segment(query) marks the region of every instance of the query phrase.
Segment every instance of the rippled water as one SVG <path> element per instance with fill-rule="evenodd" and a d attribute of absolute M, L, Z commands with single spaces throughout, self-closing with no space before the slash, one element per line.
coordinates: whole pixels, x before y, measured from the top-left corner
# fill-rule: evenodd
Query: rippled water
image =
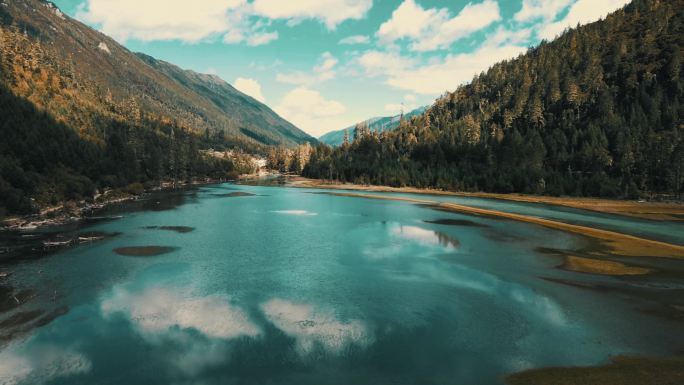
<path fill-rule="evenodd" d="M 619 278 L 600 278 L 557 270 L 559 258 L 538 253 L 537 248 L 576 248 L 587 242 L 581 237 L 526 224 L 442 212 L 410 203 L 313 194 L 299 189 L 221 185 L 179 194 L 159 196 L 142 204 L 144 211 L 125 206 L 111 212 L 124 218 L 91 226 L 86 230 L 119 235 L 36 259 L 23 260 L 0 268 L 14 272 L 3 284 L 21 295 L 21 306 L 9 306 L 0 313 L 0 384 L 30 384 L 500 384 L 505 374 L 540 366 L 600 364 L 615 354 L 670 354 L 684 346 L 681 323 L 637 311 L 635 304 L 618 295 L 560 284 L 547 279 L 584 279 L 600 282 L 625 282 Z M 589 220 L 594 214 L 577 212 Z M 630 226 L 626 218 L 619 226 Z"/>

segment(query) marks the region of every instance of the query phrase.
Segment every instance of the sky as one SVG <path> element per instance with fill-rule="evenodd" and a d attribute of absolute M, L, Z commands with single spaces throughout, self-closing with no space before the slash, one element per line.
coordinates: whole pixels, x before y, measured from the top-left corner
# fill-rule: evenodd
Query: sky
<path fill-rule="evenodd" d="M 64 12 L 112 37 L 132 51 L 141 52 L 190 70 L 218 75 L 241 91 L 265 103 L 301 129 L 316 137 L 333 130 L 338 130 L 375 116 L 388 116 L 429 104 L 445 92 L 454 90 L 497 62 L 515 57 L 545 39 L 551 40 L 567 28 L 597 20 L 630 2 L 623 0 L 215 0 L 53 0 Z"/>

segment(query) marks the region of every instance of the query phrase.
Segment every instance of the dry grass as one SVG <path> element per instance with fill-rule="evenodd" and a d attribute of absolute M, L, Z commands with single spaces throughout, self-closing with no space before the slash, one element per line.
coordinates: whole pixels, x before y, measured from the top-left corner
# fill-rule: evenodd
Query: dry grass
<path fill-rule="evenodd" d="M 626 357 L 614 357 L 612 362 L 604 366 L 596 367 L 563 367 L 539 369 L 513 374 L 506 378 L 507 384 L 512 385 L 647 385 L 679 385 L 684 384 L 684 358 L 680 357 L 670 358 L 648 358 Z"/>
<path fill-rule="evenodd" d="M 540 225 L 545 227 L 587 236 L 598 240 L 609 249 L 609 253 L 622 256 L 640 256 L 675 258 L 684 258 L 684 246 L 641 238 L 612 231 L 565 223 L 536 217 L 460 205 L 449 203 L 441 203 L 427 200 L 396 197 L 388 197 L 349 193 L 333 193 L 332 195 L 355 197 L 372 199 L 391 200 L 433 205 L 442 209 L 465 214 L 488 216 L 495 218 L 507 219 Z"/>
<path fill-rule="evenodd" d="M 625 276 L 644 275 L 653 272 L 652 269 L 641 267 L 629 266 L 619 262 L 610 261 L 572 256 L 566 256 L 565 261 L 561 268 L 565 270 L 576 272 L 612 276 Z"/>
<path fill-rule="evenodd" d="M 447 191 L 406 187 L 399 188 L 384 186 L 372 186 L 349 184 L 325 184 L 321 181 L 302 178 L 297 178 L 290 182 L 294 187 L 318 188 L 360 191 L 404 193 L 454 196 L 480 198 L 496 199 L 513 201 L 556 205 L 593 211 L 641 218 L 645 219 L 656 220 L 684 221 L 684 204 L 678 203 L 646 202 L 623 200 L 616 200 L 589 198 L 537 196 L 517 194 L 451 192 Z"/>

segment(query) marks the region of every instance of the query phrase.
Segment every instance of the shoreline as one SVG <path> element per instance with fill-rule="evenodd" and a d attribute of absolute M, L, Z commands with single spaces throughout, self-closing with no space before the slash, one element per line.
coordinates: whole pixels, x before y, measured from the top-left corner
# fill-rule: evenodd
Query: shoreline
<path fill-rule="evenodd" d="M 223 183 L 227 180 L 206 178 L 201 180 L 193 180 L 192 182 L 176 183 L 165 181 L 155 187 L 147 189 L 140 194 L 133 194 L 118 190 L 109 190 L 94 198 L 93 203 L 85 200 L 63 202 L 58 205 L 41 209 L 38 213 L 0 219 L 0 231 L 32 231 L 51 227 L 67 225 L 83 221 L 92 213 L 116 204 L 134 201 L 155 192 L 176 190 L 191 187 Z M 108 195 L 115 195 L 109 199 Z"/>
<path fill-rule="evenodd" d="M 289 186 L 299 188 L 332 189 L 354 191 L 398 193 L 406 193 L 439 196 L 448 196 L 505 200 L 510 201 L 528 203 L 545 204 L 584 210 L 607 214 L 620 215 L 649 220 L 662 221 L 684 222 L 684 203 L 623 200 L 615 200 L 599 198 L 539 196 L 535 195 L 490 193 L 480 192 L 457 192 L 409 187 L 396 187 L 339 183 L 329 183 L 319 180 L 297 177 L 288 182 Z"/>
<path fill-rule="evenodd" d="M 671 384 L 679 383 L 684 377 L 684 358 L 681 354 L 669 357 L 645 357 L 619 356 L 611 357 L 608 363 L 602 365 L 566 367 L 551 367 L 531 369 L 507 375 L 504 380 L 507 385 L 545 385 L 549 384 L 564 385 L 580 385 L 591 384 L 614 385 Z"/>
<path fill-rule="evenodd" d="M 363 194 L 347 193 L 326 193 L 331 195 L 370 199 L 401 201 L 427 205 L 437 208 L 464 214 L 485 216 L 500 219 L 505 219 L 528 223 L 589 237 L 598 241 L 604 246 L 607 254 L 624 257 L 658 257 L 676 259 L 684 259 L 684 246 L 677 245 L 638 237 L 607 230 L 599 229 L 530 216 L 472 207 L 449 203 L 443 203 L 435 201 L 398 197 L 387 197 Z"/>

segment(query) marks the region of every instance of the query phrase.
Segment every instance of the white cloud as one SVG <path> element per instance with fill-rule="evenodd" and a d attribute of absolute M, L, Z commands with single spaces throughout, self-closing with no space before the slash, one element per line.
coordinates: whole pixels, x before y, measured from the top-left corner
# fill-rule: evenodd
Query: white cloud
<path fill-rule="evenodd" d="M 99 25 L 102 32 L 122 41 L 130 39 L 136 39 L 144 41 L 161 40 L 180 40 L 190 42 L 196 42 L 218 34 L 226 33 L 238 26 L 232 24 L 228 13 L 237 12 L 246 4 L 245 0 L 207 0 L 195 2 L 191 5 L 186 0 L 119 0 L 115 1 L 105 0 L 87 0 L 82 6 L 77 17 L 90 23 Z"/>
<path fill-rule="evenodd" d="M 261 33 L 254 33 L 246 39 L 248 45 L 253 46 L 257 46 L 267 44 L 279 38 L 279 32 L 263 32 Z"/>
<path fill-rule="evenodd" d="M 495 45 L 512 44 L 519 45 L 523 46 L 530 42 L 530 39 L 532 35 L 532 28 L 526 28 L 514 30 L 510 30 L 506 28 L 500 26 L 494 33 L 488 36 L 487 39 L 486 44 L 491 45 Z"/>
<path fill-rule="evenodd" d="M 338 44 L 345 45 L 350 45 L 367 44 L 370 42 L 370 38 L 368 36 L 362 35 L 352 35 L 354 36 L 349 36 L 340 40 Z"/>
<path fill-rule="evenodd" d="M 578 24 L 585 24 L 593 22 L 622 7 L 630 2 L 630 0 L 579 0 L 573 4 L 565 17 L 558 22 L 547 24 L 538 32 L 539 37 L 545 39 L 550 40 L 561 34 L 566 28 L 574 27 Z"/>
<path fill-rule="evenodd" d="M 300 71 L 296 71 L 285 73 L 278 73 L 276 76 L 276 80 L 281 83 L 290 84 L 301 86 L 308 86 L 336 78 L 336 72 L 335 68 L 339 62 L 330 52 L 324 52 L 318 60 L 318 64 L 313 67 L 312 71 L 308 72 Z"/>
<path fill-rule="evenodd" d="M 406 107 L 402 104 L 389 103 L 384 105 L 384 107 L 386 111 L 394 115 L 399 113 L 405 109 Z"/>
<path fill-rule="evenodd" d="M 314 68 L 314 72 L 318 74 L 319 79 L 322 81 L 328 80 L 335 77 L 334 67 L 338 64 L 338 60 L 329 52 L 325 52 L 321 57 L 321 63 Z"/>
<path fill-rule="evenodd" d="M 345 113 L 346 109 L 344 105 L 338 101 L 326 99 L 317 91 L 304 87 L 298 87 L 287 93 L 275 110 L 279 114 L 310 134 L 317 136 L 322 133 L 344 126 L 339 117 Z"/>
<path fill-rule="evenodd" d="M 554 20 L 559 13 L 570 5 L 574 0 L 523 0 L 522 6 L 521 10 L 514 15 L 514 20 L 521 22 L 525 22 L 540 19 L 548 21 Z"/>
<path fill-rule="evenodd" d="M 253 323 L 243 311 L 230 303 L 229 298 L 218 296 L 194 297 L 160 288 L 149 288 L 141 292 L 134 292 L 123 289 L 115 290 L 112 296 L 101 303 L 101 312 L 106 318 L 116 314 L 125 314 L 136 327 L 142 335 L 151 337 L 162 336 L 177 328 L 181 330 L 188 329 L 194 329 L 208 337 L 214 338 L 229 339 L 244 336 L 257 336 L 261 334 L 261 330 Z"/>
<path fill-rule="evenodd" d="M 369 76 L 389 75 L 390 76 L 401 74 L 407 69 L 415 65 L 415 60 L 407 57 L 404 57 L 394 52 L 369 51 L 361 55 L 357 60 L 358 64 L 361 65 Z"/>
<path fill-rule="evenodd" d="M 413 0 L 405 0 L 393 13 L 391 19 L 381 25 L 377 33 L 381 41 L 389 43 L 406 38 L 411 41 L 410 48 L 415 51 L 429 51 L 448 48 L 452 43 L 486 27 L 501 19 L 498 3 L 494 0 L 486 0 L 478 4 L 468 3 L 455 17 L 450 18 L 449 12 L 446 8 L 438 9 L 434 8 L 424 9 Z"/>
<path fill-rule="evenodd" d="M 265 98 L 263 95 L 261 86 L 259 82 L 255 80 L 250 78 L 246 78 L 238 77 L 235 81 L 233 85 L 234 87 L 245 94 L 250 96 L 259 101 L 263 103 L 265 102 Z"/>
<path fill-rule="evenodd" d="M 421 94 L 438 95 L 446 91 L 452 91 L 460 85 L 471 80 L 473 76 L 485 70 L 497 62 L 512 58 L 525 51 L 525 47 L 510 45 L 502 46 L 484 46 L 473 52 L 447 56 L 443 62 L 418 67 L 405 71 L 398 75 L 389 77 L 386 82 L 392 86 Z"/>
<path fill-rule="evenodd" d="M 468 81 L 472 80 L 473 76 L 487 69 L 492 65 L 500 61 L 512 58 L 526 51 L 526 39 L 532 31 L 528 30 L 510 31 L 500 28 L 491 34 L 479 48 L 472 52 L 448 55 L 441 60 L 422 65 L 418 65 L 415 60 L 392 52 L 370 51 L 359 57 L 357 63 L 371 76 L 384 76 L 388 85 L 415 93 L 420 94 L 437 96 L 446 91 L 452 91 L 460 85 Z M 388 108 L 397 107 L 389 104 Z"/>
<path fill-rule="evenodd" d="M 406 37 L 418 39 L 431 24 L 437 23 L 447 17 L 447 9 L 430 9 L 426 10 L 416 4 L 414 0 L 405 0 L 393 13 L 390 19 L 381 25 L 377 35 L 381 40 L 390 42 Z"/>
<path fill-rule="evenodd" d="M 370 333 L 364 323 L 359 320 L 339 321 L 332 311 L 322 311 L 306 304 L 298 304 L 280 299 L 273 299 L 261 305 L 262 310 L 269 321 L 286 334 L 295 339 L 297 352 L 303 355 L 311 353 L 318 347 L 323 348 L 326 352 L 338 354 L 342 352 L 344 348 L 352 344 L 366 346 L 371 342 L 372 338 Z"/>
<path fill-rule="evenodd" d="M 419 106 L 416 103 L 417 99 L 415 95 L 411 94 L 404 95 L 403 103 L 389 103 L 384 106 L 385 110 L 390 113 L 394 115 L 399 114 L 403 111 L 404 112 L 408 112 L 414 110 Z"/>
<path fill-rule="evenodd" d="M 253 5 L 254 13 L 272 19 L 285 19 L 296 22 L 306 19 L 317 19 L 324 23 L 329 29 L 335 29 L 337 25 L 346 20 L 351 19 L 361 19 L 372 6 L 372 0 L 254 0 Z"/>
<path fill-rule="evenodd" d="M 268 63 L 262 62 L 258 62 L 254 61 L 250 63 L 249 67 L 256 70 L 261 71 L 270 70 L 278 67 L 283 65 L 282 61 L 278 59 L 277 59 L 272 62 Z"/>

